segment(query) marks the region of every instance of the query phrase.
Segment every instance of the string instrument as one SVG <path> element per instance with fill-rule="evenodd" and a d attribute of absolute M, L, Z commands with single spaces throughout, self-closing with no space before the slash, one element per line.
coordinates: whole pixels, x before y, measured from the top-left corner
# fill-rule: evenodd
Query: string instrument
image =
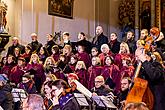
<path fill-rule="evenodd" d="M 148 86 L 148 81 L 140 78 L 138 78 L 138 75 L 140 71 L 142 63 L 140 62 L 137 67 L 136 70 L 134 78 L 134 84 L 132 88 L 128 94 L 126 100 L 125 104 L 132 103 L 138 103 L 142 102 L 146 103 L 147 107 L 148 105 L 149 110 L 152 110 L 153 109 L 154 99 L 153 95 L 149 87 Z"/>
<path fill-rule="evenodd" d="M 158 28 L 156 27 L 154 27 L 150 29 L 150 35 L 146 37 L 147 38 L 143 41 L 145 41 L 145 46 L 144 47 L 146 51 L 150 51 L 152 43 L 156 41 L 156 40 L 159 36 L 160 32 Z"/>
<path fill-rule="evenodd" d="M 57 97 L 60 98 L 61 96 L 65 96 L 67 93 L 71 93 L 76 90 L 77 86 L 73 81 L 72 83 L 71 81 L 70 86 L 72 86 L 66 89 L 64 89 L 64 91 Z"/>

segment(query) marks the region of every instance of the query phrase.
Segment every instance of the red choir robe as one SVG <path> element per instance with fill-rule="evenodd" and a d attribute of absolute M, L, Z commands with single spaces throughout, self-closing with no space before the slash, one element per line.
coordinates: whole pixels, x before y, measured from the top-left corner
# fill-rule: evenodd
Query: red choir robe
<path fill-rule="evenodd" d="M 90 66 L 88 69 L 88 89 L 91 90 L 95 85 L 95 83 L 94 82 L 96 77 L 100 75 L 101 75 L 102 69 L 102 67 L 100 66 Z"/>
<path fill-rule="evenodd" d="M 111 52 L 107 53 L 109 54 L 100 53 L 99 56 L 101 63 L 102 66 L 106 65 L 105 64 L 105 57 L 108 56 L 112 56 L 113 58 L 113 53 Z"/>
<path fill-rule="evenodd" d="M 56 63 L 59 59 L 60 55 L 60 53 L 56 53 L 58 54 L 53 54 L 51 55 L 54 59 Z"/>
<path fill-rule="evenodd" d="M 34 76 L 34 80 L 36 87 L 37 91 L 40 92 L 42 85 L 46 78 L 45 74 L 44 73 L 44 69 L 42 64 L 37 63 L 35 64 L 27 64 L 27 70 L 34 70 L 29 74 L 33 74 Z"/>
<path fill-rule="evenodd" d="M 120 69 L 121 79 L 125 77 L 130 77 L 131 79 L 134 75 L 134 71 L 136 69 L 132 66 L 124 66 Z"/>
<path fill-rule="evenodd" d="M 110 66 L 105 65 L 103 68 L 102 72 L 102 76 L 104 77 L 106 84 L 107 84 L 111 87 L 110 88 L 114 89 L 114 92 L 117 93 L 118 93 L 120 89 L 120 87 L 121 83 L 120 85 L 121 77 L 120 71 L 118 66 L 114 64 L 113 64 Z"/>
<path fill-rule="evenodd" d="M 9 80 L 13 83 L 17 84 L 16 85 L 22 81 L 22 77 L 25 73 L 24 69 L 25 71 L 25 67 L 21 68 L 21 67 L 17 65 L 18 66 L 13 67 L 11 70 L 11 72 L 9 76 Z"/>
<path fill-rule="evenodd" d="M 80 83 L 86 87 L 88 87 L 87 82 L 88 77 L 87 74 L 87 70 L 86 70 L 82 68 L 83 69 L 79 69 L 75 70 L 75 74 L 78 76 Z"/>
<path fill-rule="evenodd" d="M 78 59 L 78 61 L 84 61 L 86 68 L 89 68 L 91 65 L 91 60 L 89 54 L 85 52 L 81 52 L 83 53 L 78 53 L 76 54 Z"/>

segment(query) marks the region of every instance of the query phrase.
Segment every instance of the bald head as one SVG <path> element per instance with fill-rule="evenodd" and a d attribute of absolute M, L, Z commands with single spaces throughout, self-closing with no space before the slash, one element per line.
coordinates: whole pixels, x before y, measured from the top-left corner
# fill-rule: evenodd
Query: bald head
<path fill-rule="evenodd" d="M 20 42 L 19 41 L 18 37 L 13 37 L 12 41 L 13 45 L 17 46 L 16 45 Z"/>
<path fill-rule="evenodd" d="M 103 33 L 103 28 L 101 26 L 97 26 L 96 29 L 96 34 L 99 35 L 102 33 Z"/>

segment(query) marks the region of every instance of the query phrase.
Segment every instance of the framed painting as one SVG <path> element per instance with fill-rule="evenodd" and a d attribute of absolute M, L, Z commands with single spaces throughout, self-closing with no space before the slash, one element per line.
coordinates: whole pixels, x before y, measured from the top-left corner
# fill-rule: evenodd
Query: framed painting
<path fill-rule="evenodd" d="M 161 0 L 161 29 L 164 33 L 165 31 L 165 0 Z"/>
<path fill-rule="evenodd" d="M 74 0 L 48 0 L 48 14 L 51 15 L 62 17 L 68 18 L 72 19 L 73 17 L 73 8 Z"/>

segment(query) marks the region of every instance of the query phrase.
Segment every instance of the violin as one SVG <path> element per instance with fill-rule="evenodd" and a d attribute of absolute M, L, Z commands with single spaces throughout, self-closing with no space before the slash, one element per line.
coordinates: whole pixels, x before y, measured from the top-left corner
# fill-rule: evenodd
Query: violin
<path fill-rule="evenodd" d="M 144 41 L 145 41 L 145 45 L 144 48 L 146 51 L 150 51 L 152 43 L 154 43 L 159 36 L 160 32 L 159 28 L 155 27 L 154 27 L 150 29 L 150 35 L 148 36 L 147 37 Z"/>

